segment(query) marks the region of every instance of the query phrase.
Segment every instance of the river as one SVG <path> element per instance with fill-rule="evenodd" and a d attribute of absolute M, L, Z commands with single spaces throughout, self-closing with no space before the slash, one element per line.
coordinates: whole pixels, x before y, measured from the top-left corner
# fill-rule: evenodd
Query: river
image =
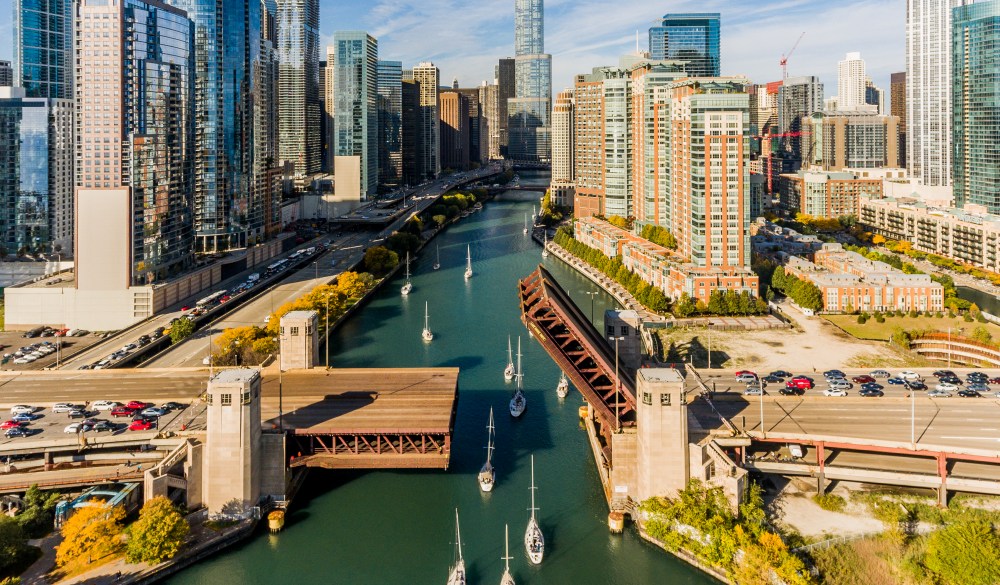
<path fill-rule="evenodd" d="M 583 401 L 575 390 L 561 402 L 554 392 L 560 371 L 538 344 L 529 338 L 519 318 L 516 285 L 541 262 L 540 247 L 522 234 L 523 220 L 539 194 L 509 192 L 439 235 L 411 265 L 414 289 L 407 299 L 400 296 L 401 275 L 336 332 L 332 344 L 334 367 L 460 366 L 459 400 L 451 467 L 448 472 L 386 471 L 356 473 L 314 470 L 292 508 L 285 529 L 278 535 L 261 535 L 172 577 L 168 582 L 189 585 L 302 583 L 442 585 L 454 556 L 454 508 L 459 508 L 469 583 L 498 583 L 502 572 L 504 524 L 510 524 L 511 567 L 518 584 L 707 584 L 716 582 L 640 539 L 631 528 L 621 535 L 610 534 L 606 522 L 607 509 L 591 453 L 576 411 Z M 508 335 L 521 336 L 528 408 L 520 420 L 512 420 L 506 410 L 511 387 L 503 378 Z M 539 517 L 547 542 L 545 561 L 539 566 L 529 565 L 522 545 L 529 504 L 529 456 L 534 454 Z M 488 409 L 495 411 L 497 485 L 491 494 L 481 494 L 475 477 L 483 461 Z M 552 256 L 544 262 L 586 312 L 595 286 Z M 436 338 L 428 345 L 420 340 L 426 300 L 430 306 L 430 324 Z M 474 275 L 467 283 L 463 278 L 466 246 L 471 246 Z M 597 317 L 616 302 L 602 291 L 596 299 Z M 440 246 L 442 268 L 433 272 L 435 246 Z"/>
<path fill-rule="evenodd" d="M 981 310 L 996 316 L 1000 316 L 1000 299 L 989 293 L 963 286 L 957 286 L 957 292 L 959 297 L 977 304 Z"/>

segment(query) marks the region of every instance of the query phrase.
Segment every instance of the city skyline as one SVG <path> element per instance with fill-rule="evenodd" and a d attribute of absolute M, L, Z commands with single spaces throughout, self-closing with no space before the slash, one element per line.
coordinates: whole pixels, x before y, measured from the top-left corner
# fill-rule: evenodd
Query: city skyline
<path fill-rule="evenodd" d="M 648 29 L 667 12 L 712 11 L 722 12 L 722 75 L 745 75 L 755 82 L 775 81 L 782 77 L 778 62 L 804 30 L 806 34 L 789 63 L 789 75 L 815 75 L 825 82 L 828 97 L 836 94 L 837 63 L 847 52 L 861 51 L 876 86 L 889 87 L 889 73 L 905 70 L 905 4 L 892 0 L 850 0 L 833 5 L 812 0 L 797 2 L 773 0 L 750 7 L 719 0 L 674 2 L 670 5 L 648 1 L 621 5 L 612 10 L 599 0 L 547 0 L 546 5 L 546 50 L 553 55 L 553 94 L 572 84 L 572 76 L 597 66 L 615 64 L 619 55 L 634 51 L 637 30 L 641 49 L 647 49 Z M 323 48 L 331 44 L 336 30 L 365 30 L 379 40 L 380 59 L 401 60 L 405 67 L 432 60 L 441 70 L 442 80 L 457 77 L 463 86 L 474 86 L 491 78 L 498 58 L 514 56 L 514 2 L 477 4 L 466 0 L 378 0 L 371 5 L 360 6 L 344 0 L 320 2 L 320 43 Z M 13 38 L 13 0 L 0 0 L 0 38 Z M 13 45 L 0 42 L 0 60 L 13 59 Z M 454 27 L 456 15 L 463 19 L 463 27 Z"/>

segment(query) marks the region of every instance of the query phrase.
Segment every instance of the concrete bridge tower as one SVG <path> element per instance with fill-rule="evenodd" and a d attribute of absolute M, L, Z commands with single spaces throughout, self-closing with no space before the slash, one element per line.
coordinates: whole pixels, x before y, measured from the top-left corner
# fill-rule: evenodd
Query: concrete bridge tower
<path fill-rule="evenodd" d="M 203 500 L 210 516 L 246 516 L 260 499 L 261 467 L 261 376 L 257 369 L 242 368 L 221 370 L 209 382 L 207 392 L 207 433 L 204 462 Z"/>
<path fill-rule="evenodd" d="M 319 360 L 318 325 L 318 313 L 314 311 L 292 311 L 285 314 L 280 321 L 280 368 L 284 371 L 292 369 L 312 369 Z"/>
<path fill-rule="evenodd" d="M 685 487 L 690 476 L 688 422 L 687 406 L 683 375 L 679 370 L 668 368 L 640 368 L 637 372 L 637 408 L 636 487 L 633 497 L 641 501 L 653 496 L 674 496 Z"/>

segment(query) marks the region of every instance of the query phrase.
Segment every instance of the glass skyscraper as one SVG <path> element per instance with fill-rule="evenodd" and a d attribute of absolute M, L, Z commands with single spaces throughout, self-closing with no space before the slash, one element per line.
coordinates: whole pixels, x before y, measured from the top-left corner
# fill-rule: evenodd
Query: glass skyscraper
<path fill-rule="evenodd" d="M 15 0 L 14 5 L 14 84 L 25 88 L 27 97 L 73 99 L 73 69 L 74 55 L 73 36 L 75 0 Z"/>
<path fill-rule="evenodd" d="M 551 157 L 551 56 L 544 53 L 544 0 L 515 0 L 515 97 L 508 101 L 508 120 L 509 157 L 513 159 L 548 162 Z"/>
<path fill-rule="evenodd" d="M 649 51 L 653 60 L 680 60 L 686 62 L 685 71 L 693 77 L 717 77 L 721 75 L 720 54 L 720 27 L 721 15 L 717 13 L 679 13 L 663 15 L 661 25 L 649 28 Z"/>
<path fill-rule="evenodd" d="M 953 181 L 955 205 L 976 204 L 985 206 L 990 213 L 1000 213 L 1000 133 L 1000 80 L 996 74 L 1000 69 L 1000 0 L 988 0 L 954 8 L 952 15 L 952 57 Z"/>
<path fill-rule="evenodd" d="M 378 63 L 378 126 L 379 182 L 392 185 L 397 184 L 402 180 L 402 63 L 398 61 L 380 61 Z"/>
<path fill-rule="evenodd" d="M 375 38 L 363 31 L 337 31 L 334 35 L 335 58 L 333 87 L 334 93 L 334 135 L 333 150 L 334 157 L 360 157 L 360 191 L 362 198 L 376 196 L 378 180 L 378 44 Z"/>
<path fill-rule="evenodd" d="M 290 165 L 289 174 L 300 178 L 321 171 L 323 157 L 321 127 L 322 114 L 319 96 L 319 4 L 318 0 L 277 0 L 277 24 L 279 71 L 279 158 L 282 164 Z"/>

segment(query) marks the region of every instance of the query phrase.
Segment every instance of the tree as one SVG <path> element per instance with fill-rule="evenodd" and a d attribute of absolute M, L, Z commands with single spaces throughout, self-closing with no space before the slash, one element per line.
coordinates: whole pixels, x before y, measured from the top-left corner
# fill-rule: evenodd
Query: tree
<path fill-rule="evenodd" d="M 434 214 L 431 218 L 437 226 L 443 226 L 447 220 L 447 216 L 444 214 Z"/>
<path fill-rule="evenodd" d="M 784 293 L 786 285 L 786 274 L 783 266 L 778 266 L 772 274 L 771 281 L 772 287 Z"/>
<path fill-rule="evenodd" d="M 629 220 L 623 217 L 615 215 L 612 215 L 607 218 L 607 222 L 615 226 L 626 230 L 630 228 L 630 224 Z"/>
<path fill-rule="evenodd" d="M 685 292 L 675 304 L 673 310 L 674 313 L 677 317 L 684 318 L 691 316 L 696 310 L 695 304 L 689 294 Z"/>
<path fill-rule="evenodd" d="M 56 564 L 61 567 L 75 561 L 85 564 L 114 552 L 120 545 L 123 528 L 121 522 L 126 514 L 122 507 L 106 508 L 98 503 L 78 509 L 62 526 L 63 541 L 56 549 Z"/>
<path fill-rule="evenodd" d="M 57 492 L 48 492 L 40 490 L 36 485 L 32 485 L 26 492 L 23 499 L 25 506 L 24 510 L 15 517 L 28 538 L 40 538 L 51 532 L 53 521 L 53 512 L 62 495 Z"/>
<path fill-rule="evenodd" d="M 387 240 L 387 246 L 401 256 L 408 252 L 412 253 L 416 251 L 420 244 L 420 240 L 418 236 L 408 232 L 401 231 L 391 234 Z"/>
<path fill-rule="evenodd" d="M 993 585 L 1000 582 L 1000 539 L 988 521 L 960 521 L 933 532 L 927 543 L 927 552 L 924 561 L 927 568 L 938 576 L 944 585 Z"/>
<path fill-rule="evenodd" d="M 190 336 L 195 331 L 195 324 L 193 320 L 186 318 L 181 318 L 170 325 L 170 334 L 171 342 L 175 344 L 180 342 Z"/>
<path fill-rule="evenodd" d="M 26 535 L 17 521 L 0 513 L 0 574 L 6 573 L 18 565 L 27 551 L 26 539 Z"/>
<path fill-rule="evenodd" d="M 984 326 L 980 325 L 975 328 L 972 335 L 972 338 L 977 341 L 984 344 L 989 344 L 992 340 L 992 336 L 988 329 Z"/>
<path fill-rule="evenodd" d="M 662 313 L 666 312 L 669 306 L 668 300 L 662 290 L 657 287 L 651 287 L 648 294 L 646 306 L 651 310 L 658 313 Z"/>
<path fill-rule="evenodd" d="M 338 277 L 336 285 L 338 291 L 348 298 L 359 298 L 367 292 L 374 285 L 374 280 L 370 274 L 365 273 L 345 272 Z"/>
<path fill-rule="evenodd" d="M 364 265 L 367 271 L 378 277 L 384 276 L 399 264 L 399 255 L 383 246 L 374 246 L 366 250 L 364 258 Z"/>
<path fill-rule="evenodd" d="M 817 286 L 809 282 L 802 282 L 799 288 L 800 291 L 796 300 L 797 303 L 804 308 L 817 311 L 823 308 L 823 300 L 822 293 Z"/>
<path fill-rule="evenodd" d="M 190 525 L 168 498 L 160 496 L 147 501 L 140 512 L 139 518 L 129 529 L 129 538 L 126 551 L 126 557 L 129 562 L 139 562 L 158 563 L 173 558 L 179 550 L 190 530 Z"/>
<path fill-rule="evenodd" d="M 726 308 L 721 290 L 715 289 L 710 294 L 708 306 L 708 312 L 714 315 L 722 315 Z"/>

